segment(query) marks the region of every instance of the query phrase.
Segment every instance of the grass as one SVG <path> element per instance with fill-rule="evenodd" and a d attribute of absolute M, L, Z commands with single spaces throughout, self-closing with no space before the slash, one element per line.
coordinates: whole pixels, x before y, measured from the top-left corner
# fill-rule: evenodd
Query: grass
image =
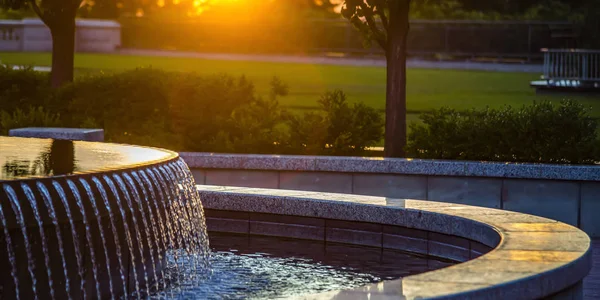
<path fill-rule="evenodd" d="M 341 89 L 346 92 L 350 101 L 361 101 L 373 107 L 384 110 L 385 104 L 385 69 L 381 67 L 365 67 L 255 62 L 204 60 L 205 59 L 91 54 L 77 54 L 75 60 L 75 66 L 78 70 L 111 72 L 139 67 L 151 67 L 174 71 L 191 71 L 203 74 L 224 73 L 246 76 L 254 82 L 259 93 L 266 95 L 269 88 L 269 82 L 273 76 L 278 76 L 290 86 L 290 95 L 279 100 L 283 106 L 298 109 L 311 109 L 316 107 L 319 96 L 328 90 Z M 544 99 L 559 101 L 564 96 L 536 95 L 535 90 L 528 85 L 530 81 L 539 78 L 539 74 L 448 70 L 408 69 L 407 107 L 412 113 L 447 106 L 459 109 L 490 106 L 497 107 L 504 105 L 520 106 Z M 51 55 L 44 53 L 0 53 L 0 62 L 8 64 L 49 66 L 51 62 Z M 596 104 L 598 97 L 584 96 L 570 97 L 592 107 L 594 116 L 600 117 L 600 105 Z M 415 120 L 416 116 L 409 116 L 409 120 Z"/>

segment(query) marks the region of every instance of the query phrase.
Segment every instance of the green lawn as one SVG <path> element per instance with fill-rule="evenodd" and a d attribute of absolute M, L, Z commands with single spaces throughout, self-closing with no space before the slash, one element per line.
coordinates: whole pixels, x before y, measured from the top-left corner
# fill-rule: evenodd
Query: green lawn
<path fill-rule="evenodd" d="M 222 73 L 245 75 L 255 82 L 258 92 L 262 94 L 267 94 L 269 81 L 275 74 L 290 86 L 290 95 L 280 100 L 283 105 L 296 108 L 312 108 L 316 106 L 316 101 L 323 92 L 333 89 L 341 89 L 346 92 L 351 101 L 361 101 L 376 108 L 383 109 L 385 104 L 385 69 L 380 67 L 364 67 L 255 62 L 223 61 L 185 58 L 152 57 L 94 54 L 77 54 L 75 61 L 76 68 L 80 70 L 103 70 L 109 72 L 147 66 L 175 71 L 192 71 L 203 74 Z M 446 106 L 462 109 L 488 106 L 496 107 L 506 104 L 517 106 L 530 103 L 534 100 L 548 99 L 557 101 L 565 97 L 557 96 L 538 96 L 529 85 L 529 81 L 537 79 L 540 74 L 418 69 L 408 69 L 408 111 L 419 111 Z M 49 66 L 51 61 L 50 54 L 12 53 L 0 53 L 0 62 L 9 64 Z M 600 104 L 596 104 L 598 98 L 575 96 L 573 98 L 593 107 L 594 116 L 600 117 Z"/>

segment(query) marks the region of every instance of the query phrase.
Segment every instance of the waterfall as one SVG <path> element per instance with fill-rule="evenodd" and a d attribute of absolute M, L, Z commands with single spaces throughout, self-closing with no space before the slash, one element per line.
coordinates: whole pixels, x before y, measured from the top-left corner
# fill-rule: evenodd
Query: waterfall
<path fill-rule="evenodd" d="M 31 278 L 32 284 L 32 290 L 34 299 L 38 299 L 37 292 L 37 282 L 35 272 L 35 263 L 27 230 L 19 199 L 17 197 L 16 193 L 13 188 L 8 185 L 4 185 L 4 189 L 9 199 L 14 213 L 21 230 L 26 250 L 27 258 L 27 268 Z"/>
<path fill-rule="evenodd" d="M 48 278 L 48 282 L 50 290 L 51 295 L 51 299 L 55 299 L 55 294 L 53 286 L 53 278 L 51 270 L 49 252 L 47 241 L 44 230 L 43 222 L 39 211 L 37 206 L 37 202 L 34 194 L 30 187 L 26 183 L 22 183 L 21 187 L 25 194 L 29 202 L 33 212 L 35 218 L 38 225 L 39 232 L 41 240 L 42 248 L 44 255 L 44 261 Z"/>
<path fill-rule="evenodd" d="M 121 298 L 183 298 L 187 287 L 197 285 L 202 274 L 207 274 L 210 252 L 201 202 L 196 192 L 192 175 L 183 161 L 179 159 L 160 164 L 91 174 L 78 174 L 52 177 L 30 178 L 18 183 L 0 182 L 4 193 L 0 193 L 0 239 L 6 246 L 4 258 L 10 268 L 11 282 L 4 285 L 3 295 L 18 299 Z M 27 269 L 19 269 L 18 265 L 27 265 Z M 48 284 L 42 279 L 48 277 Z"/>

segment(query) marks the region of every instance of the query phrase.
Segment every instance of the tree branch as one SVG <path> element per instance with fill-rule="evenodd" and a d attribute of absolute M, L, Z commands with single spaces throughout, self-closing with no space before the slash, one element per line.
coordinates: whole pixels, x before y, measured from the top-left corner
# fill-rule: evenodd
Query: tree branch
<path fill-rule="evenodd" d="M 76 11 L 80 8 L 83 1 L 84 0 L 74 0 L 73 3 L 74 7 L 72 8 Z"/>
<path fill-rule="evenodd" d="M 373 10 L 367 6 L 364 2 L 361 2 L 360 5 L 362 11 L 365 18 L 366 22 L 373 34 L 375 41 L 381 46 L 383 50 L 387 52 L 387 39 L 386 35 L 381 32 L 376 23 L 373 17 Z"/>
<path fill-rule="evenodd" d="M 385 14 L 385 10 L 381 8 L 382 4 L 380 4 L 375 8 L 377 8 L 377 12 L 379 16 L 386 31 L 389 31 L 389 23 L 387 18 Z"/>
<path fill-rule="evenodd" d="M 28 1 L 32 9 L 45 24 L 49 26 L 49 21 L 48 19 L 43 13 L 39 6 L 37 5 L 36 0 L 30 0 Z"/>

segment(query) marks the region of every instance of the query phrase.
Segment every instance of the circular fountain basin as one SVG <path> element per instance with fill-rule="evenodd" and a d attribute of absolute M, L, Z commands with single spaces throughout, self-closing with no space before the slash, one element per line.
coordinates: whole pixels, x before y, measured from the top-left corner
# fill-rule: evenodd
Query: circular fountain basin
<path fill-rule="evenodd" d="M 422 299 L 581 299 L 581 280 L 589 272 L 591 256 L 589 237 L 579 229 L 557 221 L 514 212 L 446 203 L 364 196 L 232 187 L 196 186 L 188 169 L 176 152 L 122 145 L 0 137 L 0 267 L 6 271 L 0 273 L 1 297 L 11 299 L 117 298 L 158 296 L 176 298 L 183 289 L 192 290 L 207 279 L 201 275 L 207 270 L 208 248 L 203 206 L 206 210 L 208 230 L 217 232 L 311 240 L 324 244 L 325 252 L 332 243 L 365 246 L 384 251 L 402 251 L 454 261 L 454 265 L 437 270 L 367 285 L 359 288 L 298 296 L 307 299 L 385 299 L 389 298 Z"/>
<path fill-rule="evenodd" d="M 368 285 L 356 289 L 332 291 L 320 294 L 300 295 L 298 299 L 582 299 L 582 280 L 589 272 L 591 265 L 590 239 L 584 232 L 573 226 L 550 219 L 509 211 L 456 204 L 356 195 L 218 186 L 198 186 L 206 214 L 209 232 L 234 232 L 239 234 L 276 236 L 360 245 L 405 251 L 454 260 L 457 264 L 438 270 Z"/>
<path fill-rule="evenodd" d="M 134 146 L 74 141 L 27 138 L 0 137 L 0 254 L 0 267 L 5 271 L 0 274 L 1 298 L 14 299 L 119 298 L 123 296 L 143 296 L 185 281 L 179 277 L 179 270 L 206 269 L 209 252 L 201 203 L 193 190 L 194 182 L 187 167 L 175 152 Z"/>

